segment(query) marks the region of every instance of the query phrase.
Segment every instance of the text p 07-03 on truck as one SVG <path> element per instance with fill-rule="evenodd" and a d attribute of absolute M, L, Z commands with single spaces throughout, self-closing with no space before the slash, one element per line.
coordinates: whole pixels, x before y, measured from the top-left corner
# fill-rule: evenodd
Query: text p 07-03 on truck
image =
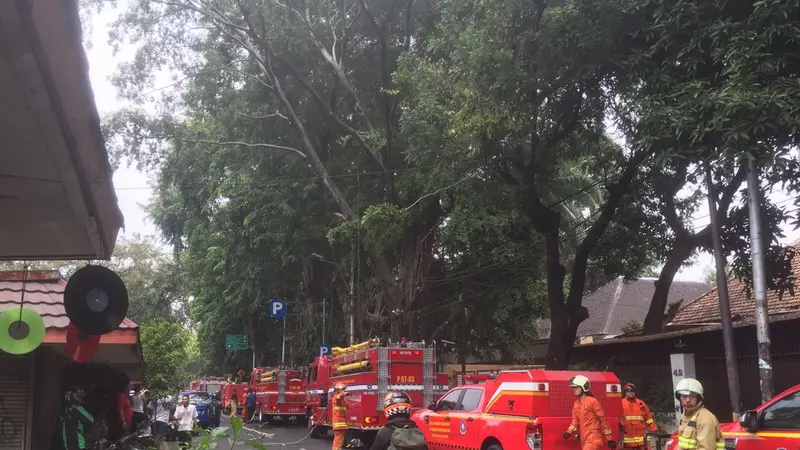
<path fill-rule="evenodd" d="M 496 378 L 480 384 L 459 386 L 451 390 L 427 409 L 414 413 L 413 418 L 424 434 L 430 450 L 458 449 L 469 450 L 532 450 L 581 449 L 581 443 L 575 438 L 565 440 L 563 436 L 572 422 L 575 397 L 568 382 L 579 372 L 537 370 L 501 371 Z M 612 433 L 610 440 L 619 442 L 619 419 L 622 413 L 620 380 L 611 372 L 581 372 L 591 381 L 591 392 L 604 408 L 605 418 Z"/>
<path fill-rule="evenodd" d="M 720 424 L 726 450 L 764 450 L 789 449 L 796 450 L 800 449 L 800 384 L 785 391 L 753 410 L 745 412 L 738 422 Z M 667 449 L 674 450 L 679 449 L 675 433 Z"/>

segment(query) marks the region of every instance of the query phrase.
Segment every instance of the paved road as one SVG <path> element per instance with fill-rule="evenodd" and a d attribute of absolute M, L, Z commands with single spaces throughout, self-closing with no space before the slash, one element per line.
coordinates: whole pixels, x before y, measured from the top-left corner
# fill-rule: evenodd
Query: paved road
<path fill-rule="evenodd" d="M 313 439 L 307 436 L 308 432 L 306 427 L 291 422 L 285 425 L 279 423 L 275 425 L 264 424 L 260 427 L 255 424 L 246 425 L 239 440 L 245 441 L 253 439 L 263 442 L 268 450 L 276 449 L 297 450 L 330 450 L 332 446 L 332 438 Z M 228 442 L 221 440 L 218 445 L 218 450 L 254 450 L 245 442 L 237 442 L 233 449 L 231 449 Z M 224 416 L 222 419 L 222 426 L 230 426 L 230 422 Z M 279 444 L 292 444 L 283 446 Z"/>

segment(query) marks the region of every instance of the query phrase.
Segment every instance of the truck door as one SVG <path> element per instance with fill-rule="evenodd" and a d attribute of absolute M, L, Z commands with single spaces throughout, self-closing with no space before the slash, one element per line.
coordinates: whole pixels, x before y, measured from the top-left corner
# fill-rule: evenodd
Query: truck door
<path fill-rule="evenodd" d="M 470 388 L 465 389 L 458 406 L 458 413 L 452 413 L 451 423 L 451 427 L 454 431 L 454 436 L 458 436 L 458 441 L 465 446 L 469 446 L 473 443 L 479 442 L 478 425 L 478 420 L 481 412 L 479 409 L 484 389 Z"/>
<path fill-rule="evenodd" d="M 465 389 L 454 389 L 440 399 L 437 403 L 436 411 L 426 412 L 427 418 L 427 427 L 426 440 L 429 440 L 431 444 L 431 450 L 450 448 L 460 434 L 458 430 L 459 425 L 449 416 L 458 410 L 458 406 Z"/>
<path fill-rule="evenodd" d="M 796 450 L 800 449 L 800 390 L 788 395 L 766 408 L 759 414 L 762 418 L 761 423 L 755 435 L 749 433 L 743 436 L 732 436 L 727 439 L 738 437 L 736 450 L 758 450 L 777 449 Z"/>

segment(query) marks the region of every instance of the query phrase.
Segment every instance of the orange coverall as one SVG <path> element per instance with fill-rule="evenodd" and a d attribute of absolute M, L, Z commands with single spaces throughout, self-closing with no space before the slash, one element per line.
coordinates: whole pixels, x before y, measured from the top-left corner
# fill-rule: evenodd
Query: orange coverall
<path fill-rule="evenodd" d="M 626 448 L 637 448 L 642 449 L 645 444 L 645 435 L 647 431 L 656 432 L 658 428 L 655 422 L 647 404 L 638 398 L 629 399 L 624 397 L 622 400 L 622 408 L 623 410 L 622 423 L 624 435 L 623 440 L 623 446 Z"/>
<path fill-rule="evenodd" d="M 333 396 L 332 407 L 332 425 L 334 437 L 332 450 L 340 450 L 345 448 L 345 442 L 347 430 L 346 415 L 346 409 L 347 405 L 345 399 L 345 392 L 340 392 Z"/>
<path fill-rule="evenodd" d="M 606 420 L 604 411 L 599 401 L 593 397 L 584 394 L 583 398 L 576 399 L 573 407 L 572 420 L 567 432 L 572 433 L 577 431 L 580 435 L 582 450 L 599 450 L 604 449 L 607 445 L 608 441 L 612 439 L 611 430 Z"/>

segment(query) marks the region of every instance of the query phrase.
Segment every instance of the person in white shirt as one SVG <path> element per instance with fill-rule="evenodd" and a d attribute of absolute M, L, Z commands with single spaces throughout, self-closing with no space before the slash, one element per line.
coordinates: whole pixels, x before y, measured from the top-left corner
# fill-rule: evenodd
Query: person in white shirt
<path fill-rule="evenodd" d="M 131 397 L 131 404 L 133 412 L 133 416 L 131 426 L 131 432 L 137 433 L 141 424 L 145 423 L 146 419 L 144 412 L 144 400 L 140 384 L 135 384 L 133 388 L 133 394 Z"/>
<path fill-rule="evenodd" d="M 153 432 L 154 437 L 159 440 L 162 439 L 167 435 L 170 418 L 170 411 L 173 401 L 172 396 L 168 395 L 152 403 L 153 410 L 152 414 L 154 419 Z"/>
<path fill-rule="evenodd" d="M 179 440 L 181 447 L 187 448 L 191 447 L 191 432 L 197 425 L 197 412 L 195 406 L 190 404 L 188 395 L 184 395 L 181 400 L 181 404 L 176 409 L 174 415 L 176 419 L 179 423 L 178 428 L 179 436 Z"/>

